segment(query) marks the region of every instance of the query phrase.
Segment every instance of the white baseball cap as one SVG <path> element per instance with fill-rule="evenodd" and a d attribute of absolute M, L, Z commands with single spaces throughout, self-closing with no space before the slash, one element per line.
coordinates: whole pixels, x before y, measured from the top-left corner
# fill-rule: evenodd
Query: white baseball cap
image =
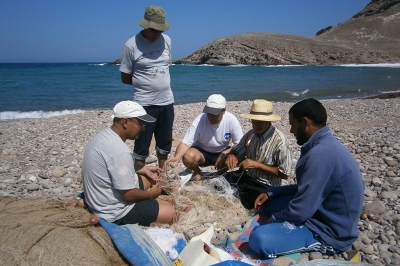
<path fill-rule="evenodd" d="M 135 102 L 131 101 L 122 101 L 118 103 L 117 103 L 113 109 L 113 113 L 112 118 L 137 118 L 146 122 L 155 122 L 156 120 L 155 118 L 147 114 L 144 108 L 139 104 Z"/>
<path fill-rule="evenodd" d="M 203 110 L 203 113 L 209 113 L 215 115 L 219 115 L 221 112 L 226 106 L 226 101 L 224 97 L 222 95 L 218 94 L 214 94 L 208 97 L 206 105 Z"/>

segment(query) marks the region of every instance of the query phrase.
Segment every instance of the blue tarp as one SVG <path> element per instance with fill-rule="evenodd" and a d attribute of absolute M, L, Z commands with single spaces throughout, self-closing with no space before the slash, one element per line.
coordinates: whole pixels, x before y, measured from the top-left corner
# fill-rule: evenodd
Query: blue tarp
<path fill-rule="evenodd" d="M 171 261 L 151 238 L 145 233 L 141 227 L 136 224 L 132 224 L 119 226 L 113 223 L 108 222 L 103 219 L 100 219 L 101 226 L 105 229 L 123 257 L 132 265 L 138 265 L 159 266 L 172 265 Z"/>

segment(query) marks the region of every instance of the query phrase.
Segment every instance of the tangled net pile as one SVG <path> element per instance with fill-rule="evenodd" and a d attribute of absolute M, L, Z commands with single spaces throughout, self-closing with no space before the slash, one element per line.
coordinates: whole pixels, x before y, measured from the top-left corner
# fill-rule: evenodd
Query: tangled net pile
<path fill-rule="evenodd" d="M 179 216 L 177 223 L 173 225 L 174 231 L 182 233 L 187 233 L 191 231 L 200 231 L 206 229 L 210 223 L 216 223 L 218 228 L 228 228 L 232 226 L 239 225 L 246 220 L 248 214 L 246 210 L 241 204 L 238 198 L 234 196 L 235 190 L 223 176 L 215 174 L 211 176 L 202 176 L 202 181 L 200 183 L 194 182 L 190 182 L 185 185 L 181 185 L 181 178 L 175 169 L 168 169 L 168 165 L 164 173 L 174 173 L 169 175 L 165 174 L 161 177 L 159 183 L 160 187 L 168 194 L 164 199 L 174 203 L 178 212 Z"/>

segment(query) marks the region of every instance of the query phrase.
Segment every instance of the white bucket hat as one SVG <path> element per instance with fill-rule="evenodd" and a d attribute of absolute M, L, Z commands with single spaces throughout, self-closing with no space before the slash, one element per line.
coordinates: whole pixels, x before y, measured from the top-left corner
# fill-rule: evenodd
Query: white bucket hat
<path fill-rule="evenodd" d="M 148 6 L 145 11 L 144 18 L 137 23 L 145 29 L 150 28 L 160 31 L 164 31 L 168 30 L 170 26 L 168 22 L 165 19 L 166 14 L 162 7 L 151 5 L 153 6 Z"/>

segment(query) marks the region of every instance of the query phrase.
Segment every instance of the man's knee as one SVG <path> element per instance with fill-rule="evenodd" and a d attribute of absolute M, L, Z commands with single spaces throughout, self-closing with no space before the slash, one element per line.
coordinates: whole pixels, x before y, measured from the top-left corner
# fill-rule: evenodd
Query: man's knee
<path fill-rule="evenodd" d="M 187 150 L 182 159 L 183 162 L 185 166 L 192 165 L 199 165 L 199 152 L 195 149 L 189 148 L 191 149 Z"/>
<path fill-rule="evenodd" d="M 268 229 L 264 226 L 268 226 L 266 225 L 257 227 L 250 233 L 249 238 L 249 247 L 254 251 L 260 254 L 266 255 L 266 253 L 270 254 L 270 249 L 274 244 L 274 240 L 268 236 L 272 235 L 265 231 Z"/>
<path fill-rule="evenodd" d="M 158 222 L 171 224 L 177 221 L 177 213 L 175 209 L 175 206 L 169 202 L 161 200 L 158 200 L 159 206 L 159 211 L 157 220 Z"/>

